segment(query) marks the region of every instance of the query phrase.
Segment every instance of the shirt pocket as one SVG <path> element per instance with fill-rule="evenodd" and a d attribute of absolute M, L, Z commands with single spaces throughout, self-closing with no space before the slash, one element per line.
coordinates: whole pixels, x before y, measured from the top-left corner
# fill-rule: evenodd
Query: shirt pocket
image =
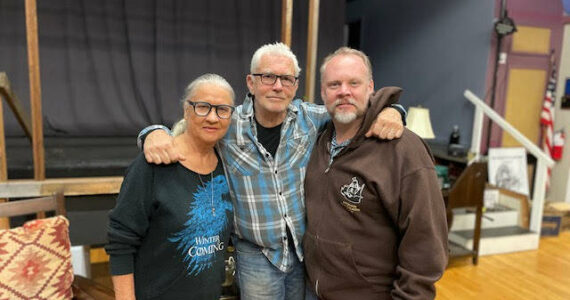
<path fill-rule="evenodd" d="M 313 144 L 312 140 L 309 135 L 305 135 L 290 139 L 287 142 L 287 150 L 289 153 L 288 157 L 289 166 L 292 168 L 302 168 L 306 166 L 310 157 L 310 155 L 314 142 Z"/>
<path fill-rule="evenodd" d="M 227 159 L 228 165 L 227 167 L 229 172 L 234 175 L 243 176 L 251 176 L 259 174 L 261 167 L 260 161 L 261 157 L 258 151 L 256 146 L 252 143 L 248 143 L 243 145 L 229 144 L 225 145 L 227 146 L 230 152 L 229 159 Z"/>

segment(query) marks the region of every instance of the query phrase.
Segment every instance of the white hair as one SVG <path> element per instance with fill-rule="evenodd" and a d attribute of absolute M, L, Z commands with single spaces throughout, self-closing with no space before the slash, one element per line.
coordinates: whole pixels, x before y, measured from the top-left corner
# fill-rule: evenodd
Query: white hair
<path fill-rule="evenodd" d="M 252 57 L 250 68 L 250 73 L 254 74 L 257 70 L 260 61 L 262 57 L 266 55 L 270 55 L 283 56 L 291 59 L 294 65 L 295 72 L 294 76 L 299 76 L 301 69 L 299 66 L 298 61 L 295 55 L 288 46 L 280 42 L 277 42 L 273 44 L 266 44 L 257 49 Z"/>
<path fill-rule="evenodd" d="M 173 126 L 171 130 L 172 136 L 176 136 L 180 135 L 185 132 L 187 127 L 187 123 L 185 119 L 183 117 L 182 119 L 176 122 Z"/>
<path fill-rule="evenodd" d="M 199 87 L 204 84 L 212 84 L 218 86 L 227 90 L 230 94 L 232 102 L 233 104 L 235 101 L 235 94 L 233 89 L 229 83 L 221 76 L 216 74 L 210 73 L 202 75 L 195 79 L 190 83 L 188 85 L 185 89 L 184 94 L 181 100 L 181 103 L 184 110 L 187 106 L 187 100 L 193 97 L 193 96 Z"/>

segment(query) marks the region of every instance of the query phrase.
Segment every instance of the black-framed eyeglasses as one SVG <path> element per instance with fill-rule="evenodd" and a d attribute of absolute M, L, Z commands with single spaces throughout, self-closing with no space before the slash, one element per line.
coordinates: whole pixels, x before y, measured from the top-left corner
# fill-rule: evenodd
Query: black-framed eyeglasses
<path fill-rule="evenodd" d="M 187 99 L 187 103 L 193 107 L 194 111 L 197 116 L 203 117 L 207 116 L 210 112 L 212 108 L 215 108 L 216 114 L 220 119 L 229 119 L 235 109 L 235 107 L 231 105 L 213 105 L 207 102 L 198 101 L 194 102 Z"/>
<path fill-rule="evenodd" d="M 260 76 L 261 80 L 262 83 L 266 85 L 274 85 L 278 78 L 279 78 L 283 86 L 288 87 L 294 86 L 298 79 L 299 78 L 292 75 L 279 75 L 268 73 L 254 73 L 253 76 Z"/>

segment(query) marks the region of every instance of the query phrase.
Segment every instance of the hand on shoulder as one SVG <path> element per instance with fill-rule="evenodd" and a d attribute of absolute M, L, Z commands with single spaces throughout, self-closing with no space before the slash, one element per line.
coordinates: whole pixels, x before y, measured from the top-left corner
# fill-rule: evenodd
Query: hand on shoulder
<path fill-rule="evenodd" d="M 148 163 L 161 164 L 169 164 L 174 163 L 180 160 L 185 160 L 185 157 L 177 150 L 175 145 L 174 138 L 164 131 L 162 130 L 156 130 L 150 133 L 149 133 L 145 140 L 144 145 L 144 154 L 145 158 Z"/>

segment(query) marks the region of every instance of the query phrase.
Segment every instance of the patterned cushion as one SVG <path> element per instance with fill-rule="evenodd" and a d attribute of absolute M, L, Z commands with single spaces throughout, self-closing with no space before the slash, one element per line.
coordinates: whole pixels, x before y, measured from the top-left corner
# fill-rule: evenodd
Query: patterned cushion
<path fill-rule="evenodd" d="M 71 264 L 70 242 L 68 232 L 69 221 L 62 215 L 51 218 L 29 221 L 21 227 L 8 230 L 0 230 L 0 300 L 9 299 L 72 299 L 71 285 L 73 280 L 73 272 Z"/>

